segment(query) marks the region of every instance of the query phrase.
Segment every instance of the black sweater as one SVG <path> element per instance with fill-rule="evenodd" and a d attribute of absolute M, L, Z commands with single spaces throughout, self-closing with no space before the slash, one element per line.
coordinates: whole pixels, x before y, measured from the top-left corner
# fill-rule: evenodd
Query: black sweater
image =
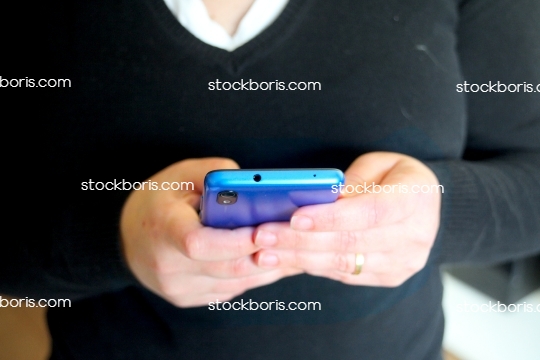
<path fill-rule="evenodd" d="M 279 18 L 258 37 L 231 53 L 206 45 L 187 32 L 170 13 L 162 0 L 132 1 L 81 1 L 54 5 L 47 14 L 46 38 L 38 62 L 48 65 L 39 76 L 71 79 L 71 89 L 35 89 L 31 95 L 47 110 L 40 115 L 47 127 L 39 135 L 45 142 L 46 175 L 55 177 L 48 194 L 53 196 L 41 213 L 46 219 L 39 236 L 22 235 L 0 255 L 0 293 L 24 296 L 80 299 L 69 309 L 51 309 L 49 318 L 56 358 L 161 358 L 273 359 L 277 358 L 402 359 L 436 358 L 439 354 L 443 326 L 438 265 L 445 262 L 494 263 L 540 252 L 540 92 L 458 92 L 458 83 L 540 84 L 540 3 L 536 0 L 506 1 L 409 0 L 405 1 L 291 0 Z M 320 301 L 323 311 L 211 311 L 206 308 L 177 309 L 139 286 L 123 262 L 117 236 L 120 209 L 128 193 L 120 191 L 81 191 L 81 181 L 123 179 L 140 182 L 173 162 L 190 157 L 220 156 L 233 158 L 244 168 L 287 167 L 336 167 L 344 170 L 358 155 L 378 150 L 410 154 L 431 167 L 444 187 L 441 226 L 427 267 L 397 288 L 354 287 L 303 274 L 244 294 L 239 299 L 259 301 Z M 207 83 L 215 81 L 320 81 L 322 91 L 210 91 Z"/>

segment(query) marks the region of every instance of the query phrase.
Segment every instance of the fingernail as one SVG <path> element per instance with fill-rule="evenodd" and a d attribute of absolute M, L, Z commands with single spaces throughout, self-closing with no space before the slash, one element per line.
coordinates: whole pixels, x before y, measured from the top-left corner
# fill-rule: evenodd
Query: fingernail
<path fill-rule="evenodd" d="M 267 266 L 269 267 L 278 265 L 279 260 L 277 256 L 273 254 L 269 254 L 262 253 L 259 257 L 259 265 L 263 266 Z"/>
<path fill-rule="evenodd" d="M 255 243 L 260 246 L 274 246 L 277 242 L 277 238 L 275 234 L 270 232 L 264 231 L 258 231 L 255 239 Z"/>
<path fill-rule="evenodd" d="M 314 223 L 312 219 L 308 217 L 299 215 L 297 216 L 293 216 L 291 219 L 291 228 L 297 230 L 310 230 L 314 227 Z"/>

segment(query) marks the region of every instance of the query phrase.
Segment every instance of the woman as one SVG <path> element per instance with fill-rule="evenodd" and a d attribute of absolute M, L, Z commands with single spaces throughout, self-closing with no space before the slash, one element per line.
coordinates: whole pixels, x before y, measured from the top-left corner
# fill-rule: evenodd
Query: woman
<path fill-rule="evenodd" d="M 13 294 L 79 298 L 70 309 L 50 309 L 49 324 L 53 338 L 53 358 L 190 358 L 251 359 L 299 358 L 440 359 L 443 324 L 439 264 L 449 262 L 493 263 L 540 252 L 540 153 L 540 105 L 537 92 L 480 92 L 464 84 L 540 84 L 538 1 L 426 0 L 379 2 L 292 0 L 271 5 L 246 1 L 203 1 L 213 25 L 221 26 L 221 36 L 202 26 L 201 2 L 144 0 L 134 2 L 69 3 L 57 10 L 52 54 L 59 78 L 71 78 L 74 87 L 52 94 L 52 122 L 49 133 L 52 171 L 62 176 L 57 193 L 61 195 L 53 211 L 52 236 L 31 251 L 12 258 L 34 264 L 5 287 Z M 344 194 L 335 204 L 302 207 L 289 223 L 273 223 L 233 230 L 207 229 L 199 223 L 196 210 L 204 176 L 211 169 L 242 168 L 334 167 L 344 169 L 348 185 L 417 185 L 445 191 Z M 113 179 L 194 182 L 194 191 L 115 191 L 81 191 L 82 181 L 108 181 Z M 317 302 L 321 310 L 213 310 L 208 304 L 218 301 L 270 303 Z M 210 83 L 251 81 L 283 83 L 288 90 L 213 90 Z M 321 90 L 292 90 L 291 84 L 318 82 Z M 22 285 L 16 281 L 29 273 L 38 285 Z M 258 7 L 261 25 L 250 14 Z"/>

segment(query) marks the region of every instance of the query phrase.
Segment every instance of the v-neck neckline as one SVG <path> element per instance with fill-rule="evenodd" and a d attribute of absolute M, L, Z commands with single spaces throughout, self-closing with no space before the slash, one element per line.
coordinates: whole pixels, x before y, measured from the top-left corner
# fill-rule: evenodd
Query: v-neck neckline
<path fill-rule="evenodd" d="M 169 9 L 163 0 L 145 0 L 158 23 L 174 42 L 185 49 L 185 51 L 207 63 L 220 66 L 232 75 L 239 75 L 244 68 L 255 60 L 269 53 L 293 32 L 307 8 L 313 0 L 290 0 L 276 20 L 260 33 L 248 42 L 231 52 L 210 45 L 202 41 L 189 32 L 186 28 L 182 26 Z"/>

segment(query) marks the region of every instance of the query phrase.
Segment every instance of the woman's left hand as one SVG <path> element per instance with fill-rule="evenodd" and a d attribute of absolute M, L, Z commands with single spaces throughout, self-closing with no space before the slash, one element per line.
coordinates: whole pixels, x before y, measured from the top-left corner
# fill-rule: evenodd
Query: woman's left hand
<path fill-rule="evenodd" d="M 425 266 L 439 228 L 442 187 L 434 173 L 423 163 L 411 157 L 399 153 L 375 152 L 358 157 L 345 173 L 346 183 L 339 198 L 335 203 L 309 206 L 298 209 L 293 216 L 290 223 L 268 223 L 259 226 L 255 233 L 255 244 L 263 248 L 255 256 L 256 263 L 263 268 L 295 267 L 315 276 L 321 276 L 340 281 L 346 284 L 391 287 L 399 286 Z M 361 270 L 359 275 L 352 274 Z"/>

